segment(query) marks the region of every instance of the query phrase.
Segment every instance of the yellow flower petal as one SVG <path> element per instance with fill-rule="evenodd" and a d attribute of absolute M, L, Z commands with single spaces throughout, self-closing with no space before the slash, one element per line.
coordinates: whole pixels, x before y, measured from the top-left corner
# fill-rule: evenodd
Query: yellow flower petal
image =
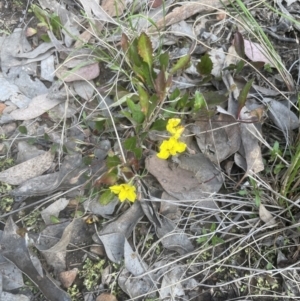
<path fill-rule="evenodd" d="M 127 199 L 132 202 L 134 202 L 136 198 L 136 192 L 135 194 L 136 189 L 133 185 L 129 184 L 123 184 L 119 185 L 115 185 L 110 187 L 110 189 L 113 193 L 118 194 L 118 197 L 121 202 L 123 202 Z"/>
<path fill-rule="evenodd" d="M 134 190 L 132 190 L 128 191 L 128 195 L 127 198 L 130 202 L 134 202 L 136 199 L 135 187 L 134 186 Z"/>
<path fill-rule="evenodd" d="M 170 153 L 166 150 L 161 150 L 157 155 L 158 158 L 163 159 L 168 159 L 170 155 Z"/>
<path fill-rule="evenodd" d="M 121 190 L 121 185 L 113 185 L 115 186 L 110 186 L 109 189 L 110 189 L 112 193 L 119 194 Z"/>
<path fill-rule="evenodd" d="M 178 141 L 175 137 L 171 137 L 168 141 L 169 151 L 172 156 L 176 155 L 177 151 L 177 147 Z"/>
<path fill-rule="evenodd" d="M 175 130 L 175 134 L 174 132 L 173 137 L 177 139 L 180 138 L 180 137 L 184 130 L 184 127 L 182 126 L 177 127 Z"/>
<path fill-rule="evenodd" d="M 173 136 L 168 139 L 169 140 L 164 140 L 160 146 L 160 152 L 156 155 L 161 159 L 168 159 L 170 155 L 174 156 L 178 153 L 180 153 L 184 152 L 186 148 L 186 144 L 177 140 L 174 136 Z"/>
<path fill-rule="evenodd" d="M 185 143 L 181 142 L 178 141 L 177 145 L 176 146 L 176 151 L 180 153 L 184 152 L 186 149 L 187 145 Z"/>
<path fill-rule="evenodd" d="M 171 133 L 173 136 L 176 132 L 176 127 L 180 124 L 181 120 L 182 119 L 176 118 L 173 118 L 169 119 L 166 127 L 167 131 Z"/>
<path fill-rule="evenodd" d="M 169 140 L 164 140 L 160 146 L 160 152 L 156 155 L 160 158 L 163 159 L 167 159 L 170 155 L 170 150 L 169 150 L 171 146 Z"/>

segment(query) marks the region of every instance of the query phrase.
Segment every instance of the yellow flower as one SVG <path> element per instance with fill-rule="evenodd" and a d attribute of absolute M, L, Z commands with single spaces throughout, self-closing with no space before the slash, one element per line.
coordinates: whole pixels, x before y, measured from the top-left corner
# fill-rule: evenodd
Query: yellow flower
<path fill-rule="evenodd" d="M 123 202 L 127 199 L 131 202 L 134 202 L 136 199 L 136 189 L 133 185 L 129 184 L 119 184 L 121 185 L 116 185 L 109 187 L 112 193 L 117 194 L 120 201 Z"/>
<path fill-rule="evenodd" d="M 160 152 L 156 155 L 161 159 L 168 159 L 171 155 L 173 156 L 177 154 L 177 153 L 181 153 L 185 151 L 186 147 L 186 144 L 177 140 L 174 136 L 170 138 L 168 139 L 170 140 L 164 140 L 160 146 Z"/>
<path fill-rule="evenodd" d="M 184 130 L 184 127 L 179 125 L 181 121 L 181 119 L 177 118 L 172 118 L 170 119 L 169 119 L 166 127 L 167 131 L 174 137 L 177 139 L 179 138 Z"/>

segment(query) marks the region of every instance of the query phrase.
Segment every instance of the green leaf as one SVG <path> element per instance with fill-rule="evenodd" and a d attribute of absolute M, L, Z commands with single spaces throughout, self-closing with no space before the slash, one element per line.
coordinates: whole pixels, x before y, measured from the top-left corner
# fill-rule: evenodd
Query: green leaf
<path fill-rule="evenodd" d="M 101 120 L 103 121 L 95 121 L 95 127 L 94 125 L 95 130 L 96 130 L 100 133 L 104 130 L 105 126 L 104 128 L 106 120 Z"/>
<path fill-rule="evenodd" d="M 271 150 L 271 155 L 273 159 L 275 158 L 277 154 L 281 154 L 279 152 L 279 142 L 277 141 L 275 141 L 273 146 Z"/>
<path fill-rule="evenodd" d="M 210 75 L 213 68 L 213 64 L 211 59 L 207 53 L 203 56 L 202 56 L 201 60 L 197 65 L 197 71 L 202 75 Z"/>
<path fill-rule="evenodd" d="M 133 67 L 137 67 L 141 66 L 142 62 L 143 62 L 138 52 L 138 41 L 136 37 L 131 43 L 128 50 L 128 54 L 130 62 L 133 64 Z"/>
<path fill-rule="evenodd" d="M 46 133 L 44 133 L 44 140 L 48 142 L 49 140 L 50 142 L 50 138 L 48 134 Z"/>
<path fill-rule="evenodd" d="M 126 117 L 126 118 L 132 122 L 133 121 L 131 113 L 127 111 L 123 111 L 120 113 Z"/>
<path fill-rule="evenodd" d="M 238 100 L 238 115 L 236 116 L 239 116 L 241 110 L 244 106 L 247 99 L 248 94 L 251 88 L 252 84 L 254 80 L 253 78 L 252 80 L 248 81 L 243 88 L 239 95 Z"/>
<path fill-rule="evenodd" d="M 164 69 L 162 70 L 167 70 L 169 63 L 169 53 L 167 52 L 163 52 L 165 53 L 162 53 L 159 57 L 160 66 L 161 70 Z"/>
<path fill-rule="evenodd" d="M 132 151 L 137 159 L 141 159 L 142 157 L 142 148 L 136 148 L 132 150 Z"/>
<path fill-rule="evenodd" d="M 48 13 L 45 11 L 41 9 L 41 8 L 34 4 L 33 5 L 32 3 L 31 8 L 36 18 L 42 23 L 47 24 L 47 19 Z"/>
<path fill-rule="evenodd" d="M 115 197 L 115 193 L 114 195 L 110 190 L 106 190 L 106 191 L 102 193 L 99 199 L 99 203 L 104 206 L 105 205 L 109 204 L 114 198 Z"/>
<path fill-rule="evenodd" d="M 163 111 L 163 117 L 166 118 L 171 118 L 175 117 L 178 112 L 178 109 L 174 108 L 170 106 L 166 106 L 168 107 L 165 107 L 165 111 Z"/>
<path fill-rule="evenodd" d="M 145 115 L 141 110 L 140 106 L 136 104 L 130 99 L 128 98 L 126 102 L 131 112 L 131 117 L 133 118 L 129 120 L 133 121 L 132 120 L 136 122 L 138 124 L 142 124 L 145 119 Z"/>
<path fill-rule="evenodd" d="M 141 111 L 146 115 L 148 114 L 149 104 L 149 95 L 146 90 L 145 90 L 140 86 L 142 85 L 138 85 L 137 88 L 139 96 L 139 99 L 141 107 Z"/>
<path fill-rule="evenodd" d="M 54 13 L 50 15 L 50 24 L 52 28 L 52 30 L 56 36 L 59 36 L 60 34 L 60 30 L 62 27 L 61 22 L 59 16 L 55 13 Z"/>
<path fill-rule="evenodd" d="M 116 155 L 112 156 L 108 156 L 106 159 L 106 166 L 109 168 L 115 167 L 121 164 L 121 162 L 120 158 Z"/>
<path fill-rule="evenodd" d="M 153 84 L 152 79 L 153 78 L 155 77 L 150 73 L 148 66 L 145 62 L 140 62 L 142 63 L 138 66 L 139 65 L 133 65 L 132 68 L 135 73 L 139 79 L 141 81 L 151 88 L 153 88 Z"/>
<path fill-rule="evenodd" d="M 50 215 L 50 219 L 51 223 L 56 224 L 56 223 L 60 223 L 60 221 L 56 216 Z"/>
<path fill-rule="evenodd" d="M 224 240 L 223 239 L 218 237 L 219 236 L 214 235 L 212 238 L 212 245 L 214 246 L 220 243 L 224 243 Z"/>
<path fill-rule="evenodd" d="M 72 213 L 72 216 L 76 218 L 79 218 L 83 216 L 84 214 L 84 212 L 80 210 L 79 210 L 74 213 Z"/>
<path fill-rule="evenodd" d="M 177 88 L 175 88 L 175 89 L 171 94 L 169 97 L 170 100 L 174 100 L 180 96 L 180 90 Z"/>
<path fill-rule="evenodd" d="M 203 94 L 198 91 L 196 91 L 195 94 L 195 96 L 193 108 L 193 112 L 198 112 L 200 109 L 205 108 L 206 108 L 206 102 L 204 97 Z"/>
<path fill-rule="evenodd" d="M 170 74 L 174 74 L 176 72 L 181 69 L 183 69 L 187 67 L 190 61 L 190 57 L 192 57 L 188 54 L 180 58 L 172 68 L 171 67 Z"/>
<path fill-rule="evenodd" d="M 150 98 L 149 102 L 149 106 L 148 113 L 147 117 L 151 116 L 151 115 L 157 106 L 158 102 L 159 99 L 157 95 L 153 94 Z"/>
<path fill-rule="evenodd" d="M 242 196 L 243 196 L 247 195 L 247 191 L 245 190 L 241 190 L 237 193 Z"/>
<path fill-rule="evenodd" d="M 143 123 L 145 119 L 145 116 L 143 112 L 139 111 L 136 111 L 132 113 L 132 117 L 133 119 L 138 125 Z"/>
<path fill-rule="evenodd" d="M 244 67 L 245 64 L 244 61 L 240 60 L 236 65 L 236 73 L 237 73 L 241 72 Z"/>
<path fill-rule="evenodd" d="M 280 171 L 284 168 L 285 168 L 285 165 L 280 163 L 276 165 L 275 166 L 274 171 L 273 171 L 275 175 L 279 174 Z"/>
<path fill-rule="evenodd" d="M 159 120 L 156 120 L 153 124 L 151 128 L 151 130 L 163 131 L 166 130 L 167 120 L 157 119 Z"/>
<path fill-rule="evenodd" d="M 186 93 L 177 101 L 179 102 L 173 104 L 176 104 L 176 108 L 180 109 L 184 109 L 187 105 L 188 100 L 189 96 L 188 93 Z"/>
<path fill-rule="evenodd" d="M 51 40 L 47 34 L 42 34 L 40 37 L 40 39 L 47 43 L 49 43 Z"/>
<path fill-rule="evenodd" d="M 132 100 L 133 99 L 127 98 L 126 102 L 129 109 L 132 114 L 134 112 L 140 109 L 139 108 Z"/>
<path fill-rule="evenodd" d="M 127 150 L 131 150 L 131 151 L 135 149 L 136 147 L 137 142 L 137 138 L 135 137 L 131 137 L 127 139 L 124 142 L 124 148 Z"/>
<path fill-rule="evenodd" d="M 207 237 L 200 237 L 197 239 L 197 243 L 199 243 L 199 244 L 203 243 L 207 241 Z"/>
<path fill-rule="evenodd" d="M 21 134 L 25 134 L 26 136 L 27 132 L 27 128 L 24 126 L 19 126 L 19 128 L 18 129 Z"/>
<path fill-rule="evenodd" d="M 149 67 L 150 71 L 152 69 L 153 59 L 153 51 L 151 42 L 149 37 L 143 32 L 138 39 L 138 52 L 141 57 L 142 57 L 143 61 L 147 63 Z"/>

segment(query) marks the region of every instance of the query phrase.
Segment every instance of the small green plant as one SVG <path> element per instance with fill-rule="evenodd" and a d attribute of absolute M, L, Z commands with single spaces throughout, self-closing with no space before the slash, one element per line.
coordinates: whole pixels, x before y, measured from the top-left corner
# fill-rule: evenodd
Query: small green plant
<path fill-rule="evenodd" d="M 101 272 L 102 274 L 104 263 L 105 265 L 105 260 L 101 260 L 97 262 L 95 262 L 87 258 L 84 263 L 83 268 L 79 273 L 79 277 L 83 279 L 83 283 L 87 290 L 90 291 L 96 288 L 97 285 L 99 285 L 101 277 Z"/>
<path fill-rule="evenodd" d="M 76 284 L 74 284 L 70 287 L 69 287 L 67 291 L 70 296 L 72 300 L 73 301 L 78 301 L 81 296 L 81 294 L 79 290 L 79 289 Z"/>
<path fill-rule="evenodd" d="M 30 10 L 40 22 L 40 23 L 37 24 L 37 28 L 36 29 L 30 28 L 30 35 L 37 34 L 39 38 L 46 42 L 50 42 L 50 39 L 47 32 L 50 30 L 57 38 L 61 38 L 61 31 L 62 27 L 61 22 L 58 15 L 55 13 L 50 14 L 45 10 L 34 4 L 32 4 Z"/>
<path fill-rule="evenodd" d="M 145 33 L 140 33 L 142 34 L 131 41 L 124 33 L 122 39 L 122 48 L 126 56 L 128 66 L 134 73 L 134 78 L 132 78 L 132 82 L 137 93 L 133 95 L 128 92 L 128 97 L 123 98 L 127 105 L 128 109 L 127 111 L 123 111 L 122 113 L 135 127 L 136 133 L 139 138 L 141 133 L 147 132 L 157 120 L 162 108 L 168 96 L 168 92 L 172 82 L 172 76 L 177 72 L 187 67 L 190 61 L 190 55 L 183 56 L 171 67 L 169 63 L 169 55 L 167 52 L 155 54 L 154 53 L 150 39 Z"/>
<path fill-rule="evenodd" d="M 208 230 L 205 228 L 203 228 L 202 232 L 203 236 L 202 236 L 197 239 L 197 243 L 202 244 L 206 246 L 210 244 L 214 246 L 220 243 L 224 243 L 224 240 L 215 234 L 216 229 L 216 225 L 217 224 L 213 223 L 212 224 L 209 230 Z"/>
<path fill-rule="evenodd" d="M 33 210 L 31 213 L 23 217 L 23 222 L 25 227 L 32 228 L 32 230 L 36 232 L 40 231 L 39 226 L 40 225 L 44 225 L 43 219 L 42 219 L 41 215 L 40 210 Z"/>
<path fill-rule="evenodd" d="M 254 179 L 250 178 L 248 179 L 250 179 L 250 183 L 252 188 L 252 193 L 254 193 L 255 204 L 257 208 L 258 207 L 259 207 L 261 203 L 261 196 L 263 192 L 258 186 L 256 181 Z"/>
<path fill-rule="evenodd" d="M 283 177 L 281 192 L 281 194 L 285 197 L 287 196 L 292 199 L 296 198 L 299 194 L 298 185 L 299 187 L 299 181 L 300 159 L 300 142 L 298 139 L 295 146 L 295 150 L 292 154 L 291 163 L 287 170 L 286 171 Z"/>
<path fill-rule="evenodd" d="M 14 201 L 13 198 L 12 198 L 8 196 L 4 196 L 6 197 L 2 197 L 0 201 L 0 208 L 2 212 L 6 213 L 10 211 L 11 209 L 11 207 Z M 3 183 L 2 185 L 1 183 L 0 190 L 2 190 Z"/>

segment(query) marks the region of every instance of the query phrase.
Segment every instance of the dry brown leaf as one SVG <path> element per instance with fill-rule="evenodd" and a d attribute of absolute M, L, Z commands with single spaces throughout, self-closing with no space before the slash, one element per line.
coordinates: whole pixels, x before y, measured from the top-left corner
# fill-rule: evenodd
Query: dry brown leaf
<path fill-rule="evenodd" d="M 244 47 L 246 56 L 252 61 L 255 62 L 262 62 L 270 64 L 270 66 L 274 67 L 273 63 L 269 60 L 267 51 L 259 44 L 248 40 L 244 39 Z"/>
<path fill-rule="evenodd" d="M 32 100 L 26 108 L 18 109 L 12 112 L 11 113 L 10 115 L 13 119 L 18 120 L 29 120 L 38 117 L 58 104 L 62 101 L 58 99 L 50 99 L 47 94 L 42 94 L 33 98 Z"/>
<path fill-rule="evenodd" d="M 95 64 L 90 64 L 86 66 L 81 67 L 77 69 L 72 70 L 68 70 L 64 67 L 59 68 L 56 73 L 56 76 L 65 82 L 70 82 L 82 80 L 91 80 L 99 76 L 100 72 L 100 68 L 98 63 L 93 63 Z"/>
<path fill-rule="evenodd" d="M 157 22 L 155 28 L 153 28 L 153 32 L 160 28 L 171 25 L 186 19 L 197 13 L 202 12 L 206 12 L 222 8 L 224 3 L 226 6 L 229 2 L 229 0 L 220 1 L 218 0 L 201 0 L 201 2 L 192 2 L 194 3 L 184 2 L 183 6 L 177 7 L 170 13 Z"/>
<path fill-rule="evenodd" d="M 148 1 L 148 6 L 151 8 L 157 8 L 161 6 L 163 2 L 162 0 L 152 0 Z"/>
<path fill-rule="evenodd" d="M 216 163 L 221 162 L 239 150 L 241 141 L 240 134 L 239 126 L 236 121 L 231 115 L 221 114 L 213 117 L 211 123 L 204 121 L 196 121 L 192 131 L 196 136 L 197 143 L 202 153 L 206 155 L 212 162 Z"/>
<path fill-rule="evenodd" d="M 223 182 L 219 172 L 210 161 L 209 159 L 202 154 L 196 154 L 189 157 L 188 155 L 183 155 L 179 156 L 179 160 L 181 160 L 180 166 L 171 168 L 168 161 L 159 159 L 156 155 L 150 156 L 146 159 L 146 168 L 160 183 L 165 190 L 172 196 L 178 199 L 185 200 L 196 200 L 202 197 L 207 197 L 209 193 L 216 192 L 221 188 Z M 209 208 L 215 208 L 216 206 L 212 200 L 202 204 L 202 205 Z M 198 170 L 191 171 L 193 168 Z"/>
<path fill-rule="evenodd" d="M 59 279 L 64 287 L 67 288 L 69 288 L 73 283 L 77 275 L 79 270 L 76 268 L 73 269 L 68 271 L 64 271 L 59 274 Z"/>
<path fill-rule="evenodd" d="M 88 19 L 95 21 L 97 20 L 100 21 L 106 21 L 110 22 L 115 23 L 113 19 L 109 16 L 99 4 L 99 0 L 79 0 L 81 3 L 84 9 L 84 11 L 88 17 Z M 95 19 L 93 15 L 93 13 L 96 17 Z"/>
<path fill-rule="evenodd" d="M 4 109 L 6 108 L 6 105 L 4 103 L 0 103 L 0 114 L 2 114 Z"/>
<path fill-rule="evenodd" d="M 263 204 L 260 204 L 259 211 L 259 215 L 261 220 L 267 224 L 268 226 L 272 226 L 276 224 L 275 218 L 272 215 L 265 207 Z"/>
<path fill-rule="evenodd" d="M 60 198 L 46 208 L 41 211 L 41 215 L 46 225 L 48 225 L 52 223 L 51 220 L 51 216 L 57 217 L 57 219 L 59 214 L 68 204 L 69 202 L 70 201 L 65 198 Z"/>
<path fill-rule="evenodd" d="M 54 155 L 49 151 L 41 155 L 14 166 L 0 173 L 0 181 L 7 183 L 11 185 L 18 185 L 30 179 L 40 175 L 49 169 L 54 159 Z"/>
<path fill-rule="evenodd" d="M 92 36 L 92 29 L 90 26 L 88 29 L 84 31 L 78 36 L 78 40 L 75 43 L 74 48 L 79 48 L 83 47 L 84 44 L 88 43 Z"/>
<path fill-rule="evenodd" d="M 123 0 L 103 0 L 102 4 L 101 6 L 106 13 L 110 16 L 112 17 L 117 16 L 121 16 L 123 13 L 125 6 L 125 1 Z"/>
<path fill-rule="evenodd" d="M 97 301 L 117 301 L 117 298 L 113 295 L 109 293 L 103 293 L 97 297 L 96 300 Z"/>

